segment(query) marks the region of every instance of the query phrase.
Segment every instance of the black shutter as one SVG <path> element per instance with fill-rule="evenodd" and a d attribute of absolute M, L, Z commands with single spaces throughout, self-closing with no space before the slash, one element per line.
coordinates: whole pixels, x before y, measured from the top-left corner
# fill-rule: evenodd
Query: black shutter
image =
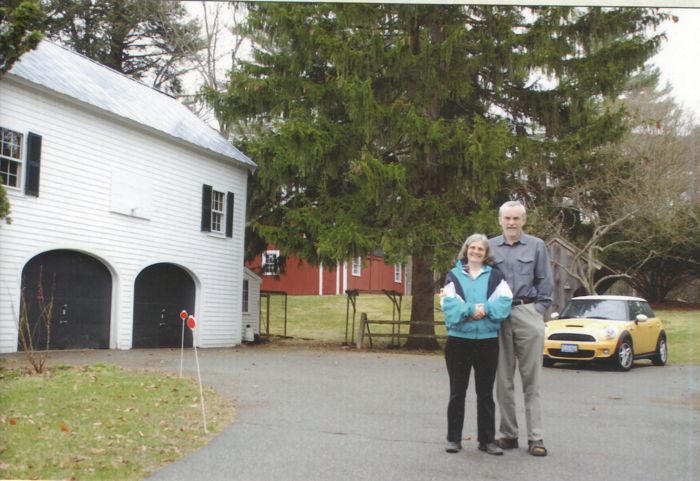
<path fill-rule="evenodd" d="M 234 203 L 235 195 L 231 191 L 227 193 L 226 218 L 226 228 L 225 233 L 226 231 L 226 237 L 233 237 L 233 221 Z"/>
<path fill-rule="evenodd" d="M 27 136 L 27 164 L 25 184 L 25 194 L 37 197 L 39 196 L 40 162 L 41 160 L 41 154 L 42 136 L 29 132 Z"/>
<path fill-rule="evenodd" d="M 211 232 L 211 213 L 212 191 L 212 186 L 208 185 L 203 185 L 202 198 L 202 210 L 201 227 L 201 231 L 206 232 Z"/>

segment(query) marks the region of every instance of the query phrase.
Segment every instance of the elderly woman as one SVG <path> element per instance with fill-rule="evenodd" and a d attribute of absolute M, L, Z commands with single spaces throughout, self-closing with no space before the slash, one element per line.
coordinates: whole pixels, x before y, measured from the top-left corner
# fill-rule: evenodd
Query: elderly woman
<path fill-rule="evenodd" d="M 495 408 L 493 392 L 499 350 L 498 335 L 501 321 L 508 317 L 511 311 L 512 295 L 502 273 L 490 263 L 488 238 L 481 234 L 474 234 L 467 238 L 460 251 L 456 265 L 447 275 L 445 286 L 440 293 L 448 336 L 445 348 L 445 356 L 450 385 L 450 395 L 447 412 L 448 423 L 446 452 L 457 453 L 461 448 L 462 431 L 465 413 L 465 399 L 472 367 L 474 371 L 477 405 L 478 449 L 492 455 L 500 455 L 504 452 L 495 442 Z"/>

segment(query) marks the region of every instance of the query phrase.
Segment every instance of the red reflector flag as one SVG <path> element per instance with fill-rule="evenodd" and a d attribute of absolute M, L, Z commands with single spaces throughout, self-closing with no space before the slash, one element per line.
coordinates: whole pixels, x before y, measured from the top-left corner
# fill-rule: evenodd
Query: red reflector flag
<path fill-rule="evenodd" d="M 196 320 L 194 316 L 190 315 L 187 320 L 187 326 L 192 330 L 194 330 L 196 326 Z"/>

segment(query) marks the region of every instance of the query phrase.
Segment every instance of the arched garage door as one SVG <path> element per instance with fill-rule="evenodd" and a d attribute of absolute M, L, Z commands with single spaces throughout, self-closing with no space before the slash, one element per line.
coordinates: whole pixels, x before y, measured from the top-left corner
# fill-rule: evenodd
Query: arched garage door
<path fill-rule="evenodd" d="M 172 264 L 160 263 L 148 267 L 139 274 L 135 282 L 133 336 L 133 348 L 142 348 L 181 347 L 182 321 L 179 314 L 182 310 L 186 310 L 189 314 L 194 314 L 195 295 L 195 283 L 189 274 L 183 269 Z M 192 335 L 189 329 L 185 327 L 185 338 L 184 342 L 186 347 L 192 347 Z"/>
<path fill-rule="evenodd" d="M 88 255 L 76 251 L 66 250 L 54 250 L 35 256 L 25 265 L 22 275 L 22 287 L 25 301 L 28 305 L 28 319 L 33 328 L 34 349 L 44 349 L 46 345 L 46 329 L 40 326 L 40 309 L 38 301 L 39 281 L 41 276 L 45 300 L 49 302 L 54 278 L 55 285 L 49 349 L 62 349 L 109 348 L 112 280 L 109 270 L 98 260 Z"/>

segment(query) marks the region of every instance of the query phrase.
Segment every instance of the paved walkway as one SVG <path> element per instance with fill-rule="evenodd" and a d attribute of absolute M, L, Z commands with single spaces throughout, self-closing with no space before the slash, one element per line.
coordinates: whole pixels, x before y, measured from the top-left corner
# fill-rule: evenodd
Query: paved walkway
<path fill-rule="evenodd" d="M 464 450 L 457 454 L 444 453 L 447 377 L 442 356 L 434 354 L 383 353 L 348 350 L 261 345 L 199 351 L 203 381 L 236 400 L 237 420 L 206 447 L 155 473 L 151 480 L 322 481 L 415 481 L 488 480 L 541 481 L 660 480 L 691 481 L 700 479 L 700 368 L 677 366 L 655 367 L 642 363 L 626 374 L 597 369 L 549 368 L 544 371 L 543 399 L 546 441 L 551 454 L 545 458 L 533 458 L 522 448 L 497 457 L 477 451 L 473 386 L 469 387 Z M 52 362 L 77 363 L 107 362 L 126 366 L 178 372 L 180 359 L 178 350 L 61 352 L 52 354 Z M 189 375 L 196 376 L 194 358 L 184 364 Z M 521 445 L 527 442 L 521 434 Z"/>

